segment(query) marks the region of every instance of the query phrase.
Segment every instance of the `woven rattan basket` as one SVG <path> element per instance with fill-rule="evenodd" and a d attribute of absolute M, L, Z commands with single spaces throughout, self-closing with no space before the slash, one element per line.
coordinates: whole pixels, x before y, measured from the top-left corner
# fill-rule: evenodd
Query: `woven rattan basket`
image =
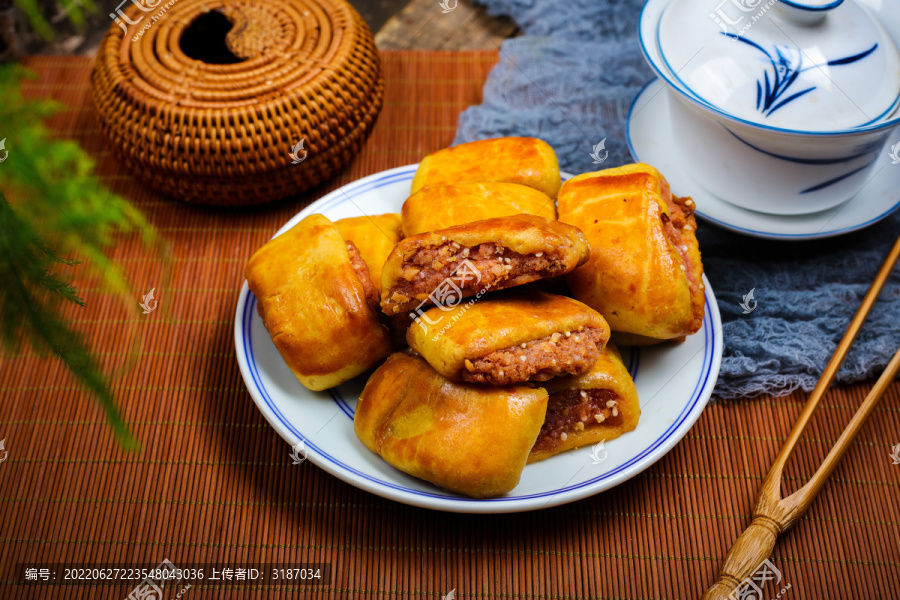
<path fill-rule="evenodd" d="M 162 193 L 189 201 L 225 205 L 256 204 L 290 196 L 326 180 L 342 168 L 360 149 L 372 128 L 383 101 L 383 77 L 372 34 L 357 12 L 343 0 L 154 0 L 133 0 L 110 15 L 116 20 L 101 44 L 91 78 L 93 100 L 102 129 L 127 168 L 141 181 Z"/>

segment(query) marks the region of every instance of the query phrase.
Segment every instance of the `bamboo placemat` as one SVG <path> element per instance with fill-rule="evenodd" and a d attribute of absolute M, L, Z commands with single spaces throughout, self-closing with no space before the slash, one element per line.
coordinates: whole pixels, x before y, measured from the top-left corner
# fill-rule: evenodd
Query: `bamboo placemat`
<path fill-rule="evenodd" d="M 803 395 L 710 405 L 685 439 L 653 467 L 621 486 L 593 498 L 537 513 L 491 516 L 444 514 L 393 503 L 357 490 L 308 463 L 292 467 L 288 447 L 262 418 L 242 383 L 233 351 L 233 317 L 244 262 L 272 233 L 312 199 L 364 175 L 413 162 L 452 141 L 459 111 L 480 101 L 482 84 L 498 55 L 494 52 L 385 52 L 387 87 L 384 111 L 366 148 L 336 180 L 300 198 L 253 210 L 193 207 L 158 196 L 135 183 L 108 151 L 90 108 L 87 59 L 47 57 L 27 61 L 39 76 L 27 93 L 55 97 L 68 107 L 51 121 L 55 131 L 87 147 L 110 186 L 135 202 L 170 241 L 170 280 L 164 288 L 160 263 L 127 238 L 112 252 L 139 292 L 155 288 L 160 308 L 137 321 L 140 350 L 133 368 L 114 382 L 120 405 L 144 449 L 136 455 L 118 449 L 93 401 L 78 389 L 59 362 L 29 355 L 0 358 L 0 436 L 10 454 L 0 467 L 0 598 L 124 598 L 134 586 L 58 587 L 12 585 L 15 563 L 160 563 L 226 563 L 331 562 L 334 568 L 330 587 L 258 586 L 237 582 L 192 586 L 184 598 L 438 598 L 455 588 L 458 598 L 536 598 L 695 599 L 713 580 L 724 554 L 748 522 L 755 492 L 802 405 Z M 900 586 L 900 470 L 887 455 L 900 438 L 900 384 L 895 384 L 803 521 L 780 539 L 772 561 L 783 574 L 784 599 L 898 598 Z M 866 393 L 866 385 L 833 389 L 787 472 L 792 491 L 811 474 Z M 112 297 L 83 288 L 88 307 L 74 314 L 108 369 L 120 366 L 130 357 L 132 317 Z M 774 597 L 779 589 L 770 584 L 764 597 Z"/>

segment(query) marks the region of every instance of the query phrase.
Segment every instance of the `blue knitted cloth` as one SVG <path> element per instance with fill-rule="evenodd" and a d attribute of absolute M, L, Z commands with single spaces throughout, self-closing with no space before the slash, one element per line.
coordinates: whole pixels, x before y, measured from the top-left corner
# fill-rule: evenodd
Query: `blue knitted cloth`
<path fill-rule="evenodd" d="M 784 395 L 798 388 L 811 391 L 900 229 L 900 211 L 865 231 L 826 240 L 801 242 L 774 242 L 735 235 L 701 221 L 698 233 L 705 270 L 717 297 L 724 324 L 725 354 L 715 394 L 721 398 L 736 398 L 767 394 Z M 642 58 L 636 38 L 642 0 L 483 0 L 492 15 L 508 15 L 516 21 L 525 35 L 503 42 L 500 63 L 492 70 L 484 89 L 483 104 L 468 109 L 460 116 L 455 143 L 507 135 L 536 136 L 554 146 L 564 170 L 575 173 L 594 171 L 589 146 L 606 137 L 610 165 L 632 162 L 625 140 L 624 128 L 628 107 L 643 85 L 654 77 Z M 900 345 L 900 267 L 895 269 L 837 377 L 839 382 L 853 382 L 877 376 Z M 757 308 L 746 316 L 739 302 L 753 288 Z"/>

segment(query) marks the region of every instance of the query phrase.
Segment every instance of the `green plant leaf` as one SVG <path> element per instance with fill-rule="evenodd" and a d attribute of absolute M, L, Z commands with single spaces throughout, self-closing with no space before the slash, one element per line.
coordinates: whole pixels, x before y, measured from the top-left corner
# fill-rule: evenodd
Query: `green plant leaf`
<path fill-rule="evenodd" d="M 14 4 L 24 13 L 32 28 L 45 40 L 51 40 L 54 36 L 54 30 L 43 13 L 38 0 L 14 0 Z M 96 11 L 97 5 L 91 0 L 57 0 L 65 15 L 76 28 L 83 28 L 86 23 L 85 15 Z"/>
<path fill-rule="evenodd" d="M 85 305 L 75 289 L 58 270 L 77 265 L 104 290 L 118 296 L 135 317 L 135 331 L 139 311 L 126 275 L 104 252 L 125 234 L 137 233 L 141 241 L 161 254 L 162 241 L 141 213 L 125 199 L 107 190 L 94 173 L 94 161 L 73 141 L 52 139 L 42 122 L 60 108 L 54 101 L 24 98 L 21 92 L 22 81 L 31 74 L 17 65 L 0 65 L 0 123 L 14 125 L 5 134 L 6 159 L 0 166 L 0 189 L 7 194 L 0 204 L 0 275 L 5 282 L 0 289 L 0 342 L 15 350 L 25 339 L 36 351 L 58 355 L 78 380 L 96 397 L 120 443 L 129 448 L 136 448 L 136 442 L 120 416 L 106 377 L 91 356 L 82 337 L 66 324 L 59 307 L 65 304 Z M 79 261 L 62 256 L 77 257 Z"/>
<path fill-rule="evenodd" d="M 14 0 L 16 5 L 24 12 L 30 24 L 39 35 L 46 40 L 52 39 L 54 32 L 52 28 L 42 13 L 38 4 L 37 0 Z"/>
<path fill-rule="evenodd" d="M 6 284 L 0 290 L 0 333 L 4 346 L 15 350 L 23 339 L 27 339 L 32 349 L 43 354 L 53 354 L 60 358 L 73 374 L 99 401 L 118 441 L 127 449 L 137 449 L 139 445 L 128 429 L 118 410 L 106 379 L 93 359 L 81 335 L 67 325 L 57 306 L 58 302 L 68 302 L 84 308 L 85 303 L 77 294 L 77 290 L 53 269 L 58 266 L 75 266 L 79 262 L 59 257 L 45 242 L 36 237 L 34 228 L 13 211 L 4 194 L 0 190 L 0 275 Z"/>

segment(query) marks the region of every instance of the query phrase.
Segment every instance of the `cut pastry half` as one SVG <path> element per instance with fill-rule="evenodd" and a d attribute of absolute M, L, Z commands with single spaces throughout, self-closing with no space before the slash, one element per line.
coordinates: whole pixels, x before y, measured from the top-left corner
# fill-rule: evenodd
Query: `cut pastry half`
<path fill-rule="evenodd" d="M 531 451 L 528 462 L 538 461 L 571 449 L 588 446 L 596 446 L 599 442 L 613 439 L 636 428 L 641 412 L 636 389 L 633 380 L 624 365 L 620 353 L 614 344 L 610 343 L 588 373 L 577 377 L 554 379 L 543 385 L 549 395 L 546 417 L 534 446 Z M 602 456 L 598 450 L 595 460 L 600 461 Z"/>
<path fill-rule="evenodd" d="M 598 359 L 609 338 L 609 328 L 602 316 L 591 308 L 574 299 L 537 291 L 511 291 L 481 299 L 473 299 L 447 310 L 442 307 L 431 308 L 410 327 L 406 336 L 411 348 L 420 354 L 440 373 L 449 379 L 489 385 L 506 385 L 527 382 L 539 382 L 560 376 L 581 374 L 589 370 Z"/>
<path fill-rule="evenodd" d="M 447 305 L 485 290 L 496 291 L 568 273 L 588 260 L 590 249 L 583 234 L 575 227 L 537 216 L 523 215 L 489 219 L 408 237 L 401 241 L 390 254 L 382 272 L 381 308 L 387 315 L 423 309 L 435 304 Z"/>

